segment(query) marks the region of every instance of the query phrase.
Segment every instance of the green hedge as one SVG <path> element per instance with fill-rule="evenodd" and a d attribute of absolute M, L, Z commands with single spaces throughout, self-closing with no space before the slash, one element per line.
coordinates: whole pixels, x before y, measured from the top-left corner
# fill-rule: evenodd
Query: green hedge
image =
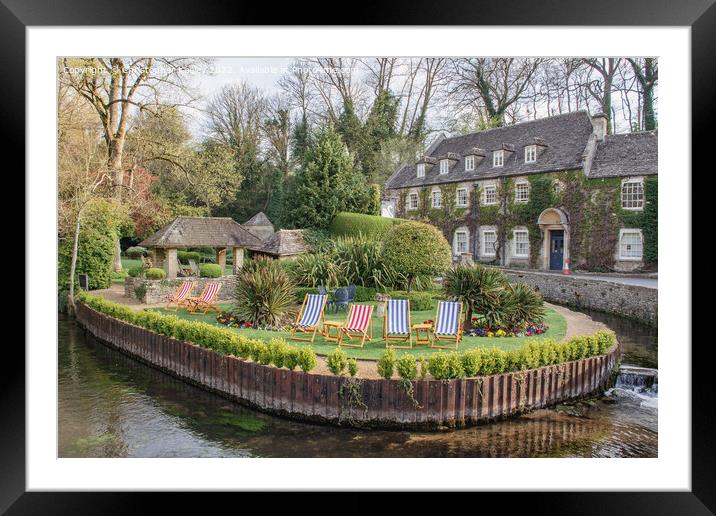
<path fill-rule="evenodd" d="M 177 250 L 177 258 L 181 263 L 188 264 L 190 259 L 196 262 L 200 262 L 203 255 L 199 252 L 193 251 Z"/>
<path fill-rule="evenodd" d="M 200 272 L 200 277 L 211 278 L 217 278 L 222 276 L 223 272 L 221 266 L 217 264 L 208 263 L 204 263 L 199 266 Z"/>
<path fill-rule="evenodd" d="M 462 352 L 455 351 L 434 353 L 427 358 L 427 368 L 433 378 L 439 380 L 483 376 L 513 372 L 553 365 L 605 354 L 611 349 L 615 341 L 615 334 L 611 331 L 598 331 L 592 335 L 574 337 L 566 341 L 542 340 L 531 342 L 519 349 L 506 351 L 495 348 L 489 349 L 477 348 Z M 416 362 L 415 368 L 420 359 L 404 353 L 398 360 L 401 366 L 397 368 L 401 378 L 412 380 L 415 376 L 413 365 L 407 363 L 412 360 Z M 389 350 L 380 358 L 379 363 L 395 363 L 396 359 L 393 350 Z M 385 368 L 385 373 L 392 370 Z"/>
<path fill-rule="evenodd" d="M 166 278 L 166 274 L 164 270 L 159 268 L 149 268 L 144 273 L 146 278 L 149 279 L 157 280 Z"/>
<path fill-rule="evenodd" d="M 378 239 L 382 238 L 394 225 L 400 224 L 407 221 L 405 219 L 395 218 L 390 218 L 379 216 L 345 212 L 340 212 L 334 218 L 330 225 L 329 230 L 332 236 L 358 236 L 360 233 L 367 237 Z"/>
<path fill-rule="evenodd" d="M 186 341 L 211 350 L 223 355 L 231 355 L 257 362 L 266 365 L 273 365 L 277 367 L 286 367 L 293 370 L 298 367 L 307 372 L 316 367 L 317 363 L 315 352 L 310 346 L 297 347 L 289 344 L 283 339 L 273 339 L 269 342 L 244 337 L 226 328 L 222 328 L 206 323 L 181 319 L 173 315 L 167 315 L 152 311 L 135 311 L 125 305 L 111 302 L 81 291 L 76 298 L 98 312 L 163 335 L 169 336 L 182 341 Z"/>
<path fill-rule="evenodd" d="M 411 311 L 424 311 L 434 309 L 436 305 L 435 301 L 435 297 L 433 293 L 424 291 L 413 292 L 409 293 L 405 291 L 392 291 L 387 293 L 391 298 L 398 299 L 406 299 L 410 300 L 410 307 Z"/>

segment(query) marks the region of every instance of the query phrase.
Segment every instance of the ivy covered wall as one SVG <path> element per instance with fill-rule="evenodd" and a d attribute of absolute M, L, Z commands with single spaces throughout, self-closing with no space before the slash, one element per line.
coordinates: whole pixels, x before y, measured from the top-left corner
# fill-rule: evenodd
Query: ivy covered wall
<path fill-rule="evenodd" d="M 515 227 L 522 226 L 528 228 L 530 243 L 530 267 L 538 268 L 539 251 L 543 236 L 537 223 L 539 215 L 547 208 L 559 208 L 568 214 L 570 225 L 570 254 L 572 266 L 596 272 L 605 272 L 614 270 L 620 228 L 642 229 L 643 239 L 643 260 L 645 268 L 655 268 L 658 258 L 658 176 L 647 176 L 644 180 L 644 209 L 637 211 L 623 209 L 621 205 L 621 190 L 622 178 L 587 179 L 582 170 L 567 171 L 526 176 L 530 190 L 528 203 L 515 203 L 515 177 L 505 177 L 496 179 L 498 205 L 482 205 L 482 193 L 479 186 L 473 186 L 469 191 L 469 203 L 467 208 L 456 208 L 455 203 L 457 183 L 439 185 L 442 195 L 442 208 L 433 208 L 431 196 L 433 186 L 418 188 L 418 210 L 407 210 L 407 196 L 410 189 L 401 190 L 398 195 L 397 216 L 429 222 L 441 229 L 448 240 L 452 243 L 453 232 L 460 226 L 469 227 L 472 243 L 480 226 L 496 226 L 498 235 L 498 247 L 494 262 L 500 263 L 505 244 Z"/>

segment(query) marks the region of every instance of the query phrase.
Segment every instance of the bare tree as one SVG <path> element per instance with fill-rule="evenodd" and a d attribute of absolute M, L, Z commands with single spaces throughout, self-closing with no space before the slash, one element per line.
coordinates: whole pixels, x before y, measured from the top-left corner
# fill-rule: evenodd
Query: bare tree
<path fill-rule="evenodd" d="M 538 59 L 492 58 L 460 58 L 451 60 L 451 65 L 453 77 L 449 92 L 458 109 L 465 108 L 483 111 L 494 124 L 500 126 L 506 124 L 505 115 L 509 113 L 510 107 L 525 100 L 531 92 L 530 86 L 536 71 L 544 60 Z"/>
<path fill-rule="evenodd" d="M 591 58 L 582 60 L 587 65 L 588 65 L 592 72 L 596 72 L 596 78 L 591 72 L 585 85 L 588 92 L 599 105 L 600 109 L 607 117 L 607 130 L 608 134 L 614 133 L 613 120 L 612 97 L 614 79 L 620 65 L 621 59 L 617 58 Z"/>
<path fill-rule="evenodd" d="M 643 125 L 645 130 L 652 130 L 656 128 L 656 117 L 654 107 L 654 94 L 658 79 L 658 61 L 654 58 L 634 59 L 630 58 L 626 60 L 630 63 L 636 78 L 641 88 L 641 96 L 642 100 L 641 104 L 642 110 Z"/>
<path fill-rule="evenodd" d="M 115 58 L 101 58 L 63 59 L 61 64 L 60 79 L 90 103 L 99 118 L 102 127 L 107 156 L 107 169 L 111 175 L 115 196 L 121 200 L 126 164 L 123 163 L 125 142 L 130 118 L 138 111 L 155 109 L 168 95 L 178 95 L 174 105 L 187 104 L 193 100 L 187 80 L 190 75 L 203 60 L 182 58 Z M 121 260 L 119 254 L 119 241 L 117 241 L 114 267 L 116 271 L 121 271 Z"/>

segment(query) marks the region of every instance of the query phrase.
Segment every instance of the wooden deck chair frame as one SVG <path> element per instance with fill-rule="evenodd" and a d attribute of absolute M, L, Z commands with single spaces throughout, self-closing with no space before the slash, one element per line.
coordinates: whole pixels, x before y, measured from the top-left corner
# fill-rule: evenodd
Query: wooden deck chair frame
<path fill-rule="evenodd" d="M 210 301 L 202 301 L 203 293 L 200 296 L 190 299 L 187 309 L 190 314 L 197 315 L 206 315 L 210 310 L 218 313 L 221 311 L 215 303 L 222 286 L 222 283 L 217 283 L 218 287 L 213 297 Z M 203 290 L 205 290 L 211 283 L 206 283 Z M 199 311 L 203 308 L 203 312 Z"/>
<path fill-rule="evenodd" d="M 319 324 L 307 327 L 299 326 L 298 325 L 302 317 L 304 309 L 308 300 L 309 294 L 306 294 L 300 309 L 296 320 L 293 325 L 292 329 L 291 336 L 288 340 L 292 340 L 309 342 L 313 342 L 318 331 L 320 323 L 321 328 L 321 332 L 323 332 L 323 324 L 325 320 L 325 309 L 328 296 L 324 294 L 322 305 L 320 309 Z M 311 334 L 311 338 L 297 337 L 296 332 L 301 333 Z"/>
<path fill-rule="evenodd" d="M 363 348 L 366 340 L 372 341 L 372 327 L 373 305 L 351 303 L 349 306 L 348 312 L 345 323 L 340 329 L 337 345 Z M 354 331 L 348 330 L 347 326 L 355 306 L 366 306 L 370 308 L 369 313 L 368 322 L 365 329 L 362 331 Z M 360 339 L 360 343 L 356 344 L 343 342 L 344 338 L 351 340 L 352 338 L 356 338 Z"/>
<path fill-rule="evenodd" d="M 179 308 L 183 306 L 189 306 L 189 301 L 192 297 L 191 294 L 196 286 L 197 282 L 195 281 L 182 281 L 182 282 L 167 303 L 165 309 L 169 310 L 171 305 L 176 305 L 174 311 L 178 311 Z M 183 299 L 177 301 L 177 297 L 184 284 L 185 283 L 191 283 L 191 287 L 187 296 Z"/>
<path fill-rule="evenodd" d="M 436 311 L 435 323 L 433 323 L 431 348 L 448 349 L 457 350 L 459 342 L 462 340 L 463 325 L 462 321 L 463 303 L 459 302 L 457 326 L 457 330 L 455 335 L 439 335 L 435 332 L 440 315 L 440 308 L 443 304 L 439 302 Z M 439 345 L 435 342 L 450 342 L 454 342 L 454 345 Z"/>
<path fill-rule="evenodd" d="M 180 260 L 177 257 L 177 263 L 178 271 L 184 276 L 190 276 L 194 273 L 193 272 L 192 268 L 188 265 L 182 264 Z"/>
<path fill-rule="evenodd" d="M 387 299 L 385 302 L 383 328 L 383 338 L 385 342 L 385 348 L 412 349 L 412 326 L 410 316 L 410 301 L 406 299 L 407 305 L 407 327 L 408 333 L 407 335 L 401 334 L 390 334 L 388 331 L 388 305 L 389 303 Z M 390 339 L 400 342 L 404 342 L 407 340 L 409 345 L 403 345 L 389 344 Z"/>

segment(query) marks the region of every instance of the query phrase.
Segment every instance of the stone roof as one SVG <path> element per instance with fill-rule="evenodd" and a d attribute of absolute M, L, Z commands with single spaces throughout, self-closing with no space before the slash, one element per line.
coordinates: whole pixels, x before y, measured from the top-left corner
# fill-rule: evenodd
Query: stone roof
<path fill-rule="evenodd" d="M 611 135 L 607 135 L 604 140 L 598 143 L 588 177 L 592 178 L 634 176 L 639 175 L 652 175 L 658 173 L 658 136 L 657 131 L 641 132 Z"/>
<path fill-rule="evenodd" d="M 280 230 L 275 233 L 265 242 L 260 245 L 249 248 L 255 251 L 276 256 L 287 256 L 301 254 L 308 251 L 308 246 L 305 242 L 303 236 L 303 230 Z"/>
<path fill-rule="evenodd" d="M 243 226 L 269 226 L 273 227 L 273 224 L 263 212 L 259 212 L 243 224 Z"/>
<path fill-rule="evenodd" d="M 261 245 L 261 241 L 254 235 L 231 218 L 219 217 L 188 217 L 180 216 L 143 241 L 139 245 L 144 247 L 157 248 L 221 247 L 248 247 Z"/>
<path fill-rule="evenodd" d="M 447 174 L 440 175 L 438 166 L 426 167 L 425 176 L 417 178 L 415 164 L 404 165 L 390 177 L 386 183 L 386 189 L 480 180 L 484 178 L 578 169 L 583 167 L 583 155 L 593 128 L 590 117 L 585 110 L 568 113 L 456 137 L 444 138 L 430 153 L 431 157 L 445 156 L 452 152 L 462 156 L 475 153 L 475 148 L 487 150 L 486 157 L 479 162 L 473 171 L 464 171 L 464 159 L 460 159 Z M 524 163 L 524 146 L 536 144 L 536 138 L 540 145 L 536 163 Z M 505 152 L 504 165 L 500 167 L 492 167 L 492 151 L 499 149 L 511 149 L 515 152 Z"/>

